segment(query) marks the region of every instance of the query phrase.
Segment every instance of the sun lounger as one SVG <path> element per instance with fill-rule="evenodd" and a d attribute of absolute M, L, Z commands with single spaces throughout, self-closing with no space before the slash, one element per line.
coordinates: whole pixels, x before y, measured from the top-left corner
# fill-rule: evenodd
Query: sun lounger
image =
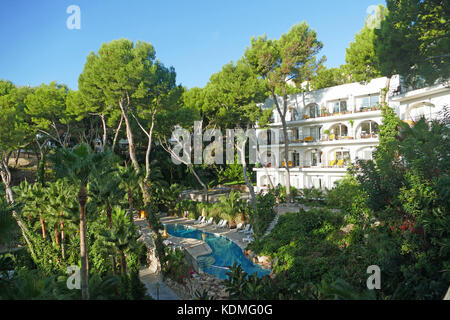
<path fill-rule="evenodd" d="M 211 225 L 213 223 L 214 219 L 212 216 L 207 222 L 201 224 L 204 226 Z"/>
<path fill-rule="evenodd" d="M 239 231 L 239 232 L 243 232 L 244 233 L 249 231 L 251 226 L 250 224 L 247 224 L 244 229 Z"/>
<path fill-rule="evenodd" d="M 254 237 L 250 236 L 247 237 L 242 239 L 243 242 L 247 242 L 252 243 L 254 241 Z"/>
<path fill-rule="evenodd" d="M 239 223 L 236 228 L 237 231 L 242 229 L 243 225 L 243 223 Z"/>
<path fill-rule="evenodd" d="M 224 220 L 225 219 L 221 219 L 218 224 L 215 225 L 216 228 L 218 228 L 223 224 Z"/>
<path fill-rule="evenodd" d="M 245 231 L 244 230 L 244 234 L 251 235 L 255 234 L 254 233 L 253 228 L 249 229 L 251 230 Z"/>
<path fill-rule="evenodd" d="M 194 222 L 194 224 L 202 224 L 206 222 L 206 217 L 203 216 L 199 222 L 195 221 L 197 222 Z"/>
<path fill-rule="evenodd" d="M 201 222 L 202 216 L 199 216 L 198 219 L 193 221 L 193 224 L 196 224 Z"/>
<path fill-rule="evenodd" d="M 218 228 L 226 228 L 228 223 L 227 219 L 226 221 L 225 219 L 224 221 L 220 227 Z"/>

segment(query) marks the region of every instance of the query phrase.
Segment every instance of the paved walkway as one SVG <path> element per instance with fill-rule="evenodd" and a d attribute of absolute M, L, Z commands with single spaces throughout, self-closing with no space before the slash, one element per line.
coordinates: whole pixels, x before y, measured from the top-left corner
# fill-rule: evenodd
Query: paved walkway
<path fill-rule="evenodd" d="M 158 275 L 152 272 L 146 268 L 142 268 L 139 273 L 140 279 L 145 286 L 147 290 L 147 292 L 153 299 L 158 300 L 180 300 L 180 298 L 162 281 Z"/>
<path fill-rule="evenodd" d="M 141 268 L 139 273 L 139 277 L 141 281 L 145 286 L 147 290 L 147 294 L 151 296 L 154 300 L 180 300 L 180 298 L 163 282 L 161 274 L 154 271 L 148 268 Z M 152 234 L 148 226 L 146 219 L 142 219 L 135 215 L 134 216 L 134 223 L 138 226 L 142 236 L 142 239 L 148 248 L 152 248 L 154 245 L 152 238 Z"/>

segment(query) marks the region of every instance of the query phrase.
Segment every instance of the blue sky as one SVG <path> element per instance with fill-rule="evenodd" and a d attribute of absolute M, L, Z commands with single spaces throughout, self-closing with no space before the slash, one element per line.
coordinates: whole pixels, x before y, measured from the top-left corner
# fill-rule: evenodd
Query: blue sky
<path fill-rule="evenodd" d="M 278 38 L 295 24 L 304 20 L 317 31 L 319 40 L 325 45 L 321 53 L 327 57 L 326 65 L 330 68 L 345 63 L 345 49 L 362 27 L 367 14 L 368 6 L 379 4 L 380 0 L 298 0 L 179 0 L 165 1 L 143 0 L 52 0 L 31 1 L 27 0 L 1 0 L 0 6 L 0 78 L 11 80 L 18 85 L 38 85 L 56 80 L 76 90 L 79 75 L 82 71 L 87 55 L 92 51 L 97 52 L 102 43 L 121 38 L 146 41 L 154 45 L 158 59 L 168 66 L 172 65 L 176 68 L 178 82 L 190 88 L 196 86 L 204 87 L 212 73 L 219 71 L 224 64 L 238 59 L 242 56 L 252 37 L 266 33 L 269 38 Z M 69 14 L 65 11 L 69 5 L 78 5 L 81 10 L 81 30 L 70 30 L 65 26 Z"/>

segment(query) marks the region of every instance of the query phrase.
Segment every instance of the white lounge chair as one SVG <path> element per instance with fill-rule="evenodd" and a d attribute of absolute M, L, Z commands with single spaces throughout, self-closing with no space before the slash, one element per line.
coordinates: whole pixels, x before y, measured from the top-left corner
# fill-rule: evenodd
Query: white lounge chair
<path fill-rule="evenodd" d="M 223 223 L 219 228 L 226 228 L 228 223 L 227 219 L 226 221 L 225 219 Z"/>
<path fill-rule="evenodd" d="M 243 223 L 239 223 L 236 228 L 236 231 L 241 230 L 243 226 Z"/>
<path fill-rule="evenodd" d="M 197 222 L 194 222 L 194 224 L 202 224 L 206 222 L 206 218 L 204 215 L 199 222 L 195 221 Z"/>
<path fill-rule="evenodd" d="M 254 233 L 253 228 L 249 229 L 251 230 L 245 231 L 244 230 L 244 234 L 249 235 L 253 235 Z"/>
<path fill-rule="evenodd" d="M 242 239 L 243 242 L 247 242 L 252 243 L 254 241 L 254 237 L 253 236 L 249 236 L 247 237 Z"/>
<path fill-rule="evenodd" d="M 218 224 L 215 225 L 216 228 L 218 228 L 223 224 L 224 220 L 222 219 L 221 219 Z"/>
<path fill-rule="evenodd" d="M 207 226 L 212 224 L 214 220 L 214 219 L 212 216 L 208 221 L 202 224 L 203 226 Z"/>
<path fill-rule="evenodd" d="M 199 216 L 198 219 L 193 221 L 193 224 L 196 224 L 201 222 L 202 216 Z"/>
<path fill-rule="evenodd" d="M 250 224 L 247 224 L 244 229 L 239 231 L 239 232 L 243 232 L 244 233 L 249 231 L 251 226 Z"/>

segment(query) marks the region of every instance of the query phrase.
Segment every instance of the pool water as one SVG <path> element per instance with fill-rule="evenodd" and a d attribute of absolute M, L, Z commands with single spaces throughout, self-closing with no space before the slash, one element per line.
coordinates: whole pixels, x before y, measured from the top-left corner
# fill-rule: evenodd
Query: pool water
<path fill-rule="evenodd" d="M 235 262 L 243 268 L 243 270 L 249 274 L 253 274 L 256 272 L 259 277 L 269 274 L 270 270 L 264 268 L 251 262 L 243 253 L 240 247 L 230 240 L 224 237 L 219 236 L 190 227 L 177 224 L 170 224 L 165 226 L 169 235 L 177 237 L 198 239 L 203 241 L 202 234 L 206 235 L 204 241 L 209 245 L 212 251 L 211 254 L 198 257 L 198 261 L 200 269 L 205 272 L 213 275 L 220 279 L 227 279 L 226 271 L 228 271 L 227 267 L 232 266 Z"/>

